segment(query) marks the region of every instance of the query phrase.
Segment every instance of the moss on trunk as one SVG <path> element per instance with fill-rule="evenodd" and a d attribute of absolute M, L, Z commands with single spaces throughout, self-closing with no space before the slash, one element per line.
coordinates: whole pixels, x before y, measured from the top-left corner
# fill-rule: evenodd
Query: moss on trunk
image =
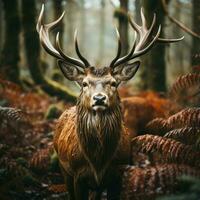
<path fill-rule="evenodd" d="M 36 30 L 36 9 L 35 0 L 22 0 L 22 18 L 24 34 L 25 46 L 27 61 L 29 67 L 30 73 L 35 83 L 40 85 L 43 90 L 49 94 L 53 96 L 56 96 L 65 100 L 69 102 L 74 102 L 76 98 L 75 94 L 67 88 L 61 85 L 55 81 L 45 78 L 42 71 L 41 70 L 40 65 L 41 67 L 40 56 L 40 44 L 38 34 Z"/>

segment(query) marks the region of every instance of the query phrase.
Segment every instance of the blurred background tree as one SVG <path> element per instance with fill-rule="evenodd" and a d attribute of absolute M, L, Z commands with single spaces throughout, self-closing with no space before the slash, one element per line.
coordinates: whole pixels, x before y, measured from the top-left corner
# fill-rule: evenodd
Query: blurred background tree
<path fill-rule="evenodd" d="M 161 44 L 157 44 L 148 54 L 149 55 L 145 55 L 142 69 L 143 89 L 147 89 L 154 90 L 162 92 L 166 91 L 166 68 L 165 55 L 165 51 L 166 45 Z M 161 7 L 161 1 L 159 0 L 154 0 L 148 1 L 142 0 L 142 6 L 144 9 L 145 16 L 147 20 L 147 24 L 148 28 L 151 25 L 153 17 L 153 13 L 156 13 L 157 18 L 156 22 L 157 28 L 160 24 L 162 28 L 161 31 L 161 37 L 165 38 L 164 37 L 164 30 L 165 16 L 163 11 Z"/>
<path fill-rule="evenodd" d="M 193 30 L 198 33 L 200 33 L 200 1 L 198 1 L 192 0 L 192 6 L 193 10 L 192 21 Z M 200 42 L 199 38 L 193 37 L 192 40 L 192 47 L 191 60 L 191 64 L 192 66 L 199 65 L 200 61 Z"/>
<path fill-rule="evenodd" d="M 180 0 L 171 1 L 155 0 L 148 1 L 142 0 L 112 0 L 108 1 L 78 0 L 74 1 L 68 0 L 45 0 L 46 13 L 46 22 L 50 22 L 57 18 L 66 9 L 66 15 L 59 27 L 51 36 L 53 44 L 55 40 L 55 34 L 58 30 L 61 34 L 61 44 L 66 53 L 73 57 L 76 56 L 74 50 L 73 33 L 77 27 L 78 31 L 78 37 L 81 49 L 85 56 L 90 60 L 93 65 L 102 66 L 108 65 L 116 52 L 116 37 L 114 27 L 117 26 L 120 33 L 123 46 L 122 55 L 126 54 L 134 39 L 133 32 L 129 27 L 127 17 L 128 11 L 132 14 L 137 23 L 141 23 L 140 16 L 140 8 L 143 7 L 148 24 L 150 24 L 154 11 L 157 15 L 157 25 L 162 24 L 162 36 L 170 38 L 184 35 L 185 39 L 180 43 L 167 46 L 160 44 L 156 45 L 148 55 L 141 58 L 143 64 L 140 69 L 140 76 L 138 75 L 135 80 L 128 83 L 132 87 L 134 85 L 133 91 L 141 90 L 155 90 L 160 92 L 166 91 L 176 77 L 198 68 L 200 60 L 200 45 L 199 38 L 192 35 L 172 21 L 168 15 L 172 16 L 179 22 L 183 23 L 187 29 L 194 31 L 198 35 L 200 32 L 199 28 L 200 14 L 200 6 L 198 1 L 190 0 L 186 1 Z M 41 1 L 35 0 L 26 1 L 24 0 L 14 0 L 11 5 L 9 1 L 2 0 L 0 3 L 0 20 L 1 24 L 0 35 L 0 72 L 3 77 L 14 82 L 32 82 L 32 85 L 39 85 L 41 89 L 54 96 L 58 96 L 73 101 L 79 89 L 72 83 L 64 79 L 56 65 L 56 61 L 44 52 L 39 43 L 39 39 L 35 27 L 38 15 L 41 8 Z M 162 2 L 166 2 L 167 13 L 163 8 Z"/>
<path fill-rule="evenodd" d="M 20 53 L 19 48 L 20 50 L 19 42 L 20 26 L 20 22 L 18 6 L 18 0 L 2 0 L 3 7 L 4 13 L 4 17 L 6 25 L 5 26 L 5 31 L 4 38 L 0 38 L 5 42 L 0 42 L 4 44 L 3 45 L 0 57 L 0 73 L 7 79 L 16 83 L 20 83 L 19 73 L 20 73 L 19 69 L 19 65 L 18 65 Z"/>

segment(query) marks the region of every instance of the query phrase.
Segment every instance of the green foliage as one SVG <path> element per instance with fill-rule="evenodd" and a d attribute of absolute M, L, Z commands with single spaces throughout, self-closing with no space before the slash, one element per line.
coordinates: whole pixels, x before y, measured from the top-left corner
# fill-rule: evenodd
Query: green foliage
<path fill-rule="evenodd" d="M 176 194 L 170 195 L 163 197 L 157 199 L 159 200 L 199 200 L 200 194 L 200 179 L 195 178 L 190 176 L 182 176 L 179 180 L 177 187 L 177 191 L 178 191 Z"/>
<path fill-rule="evenodd" d="M 60 116 L 61 112 L 57 106 L 55 105 L 50 105 L 46 113 L 45 118 L 49 120 L 52 119 L 58 118 Z"/>
<path fill-rule="evenodd" d="M 50 169 L 52 172 L 59 171 L 59 163 L 58 156 L 56 152 L 55 150 L 51 156 L 50 161 Z"/>

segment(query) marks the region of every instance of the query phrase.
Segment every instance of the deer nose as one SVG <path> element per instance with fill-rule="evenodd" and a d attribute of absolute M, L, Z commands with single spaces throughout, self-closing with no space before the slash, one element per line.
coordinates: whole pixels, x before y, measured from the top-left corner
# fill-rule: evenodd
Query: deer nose
<path fill-rule="evenodd" d="M 98 95 L 94 95 L 93 98 L 93 99 L 96 103 L 97 104 L 105 103 L 103 102 L 106 100 L 106 96 L 102 94 L 96 94 Z"/>

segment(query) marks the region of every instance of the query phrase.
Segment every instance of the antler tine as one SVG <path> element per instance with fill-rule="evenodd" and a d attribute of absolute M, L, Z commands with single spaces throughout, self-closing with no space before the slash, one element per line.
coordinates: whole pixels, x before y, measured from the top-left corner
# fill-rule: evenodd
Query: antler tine
<path fill-rule="evenodd" d="M 141 7 L 141 14 L 142 22 L 142 26 L 137 25 L 136 27 L 136 23 L 131 19 L 130 13 L 129 16 L 129 21 L 132 28 L 139 33 L 139 42 L 136 47 L 136 51 L 143 47 L 143 46 L 151 33 L 152 33 L 153 29 L 155 25 L 156 19 L 156 15 L 154 12 L 153 19 L 151 25 L 149 29 L 147 29 L 146 22 L 143 12 L 143 10 Z"/>
<path fill-rule="evenodd" d="M 133 54 L 135 50 L 136 46 L 137 36 L 137 32 L 135 32 L 135 37 L 132 48 L 131 49 L 129 53 L 123 57 L 119 59 L 115 62 L 113 67 L 115 67 L 119 65 L 128 61 L 129 61 L 129 60 Z"/>
<path fill-rule="evenodd" d="M 180 37 L 182 38 L 172 39 L 159 38 L 156 40 L 160 43 L 173 43 L 181 41 L 184 39 L 184 36 Z"/>
<path fill-rule="evenodd" d="M 77 34 L 78 33 L 76 28 L 74 35 L 75 47 L 76 52 L 78 56 L 83 62 L 85 65 L 85 67 L 89 67 L 90 65 L 90 64 L 85 57 L 84 58 L 80 52 L 78 43 Z"/>
<path fill-rule="evenodd" d="M 36 29 L 39 34 L 40 30 L 40 29 L 42 25 L 41 21 L 42 23 L 42 21 L 44 10 L 44 4 L 42 4 L 42 6 L 38 19 L 36 26 Z"/>
<path fill-rule="evenodd" d="M 135 40 L 133 48 L 131 50 L 127 56 L 125 56 L 117 61 L 115 65 L 116 66 L 117 66 L 123 63 L 128 62 L 128 61 L 140 56 L 144 54 L 150 50 L 153 46 L 155 43 L 155 42 L 158 38 L 160 34 L 161 30 L 161 26 L 159 26 L 158 30 L 155 37 L 153 39 L 144 49 L 137 51 L 136 50 L 136 38 Z"/>
<path fill-rule="evenodd" d="M 115 27 L 116 32 L 117 36 L 118 44 L 118 48 L 117 53 L 114 59 L 111 61 L 110 66 L 112 68 L 117 60 L 118 60 L 121 54 L 121 46 L 122 46 L 119 32 L 117 28 Z"/>
<path fill-rule="evenodd" d="M 146 24 L 146 22 L 143 23 L 145 24 L 142 30 L 145 32 L 143 33 L 144 35 L 142 39 L 141 38 L 141 43 L 137 45 L 136 50 L 136 51 L 141 48 L 142 48 L 148 38 L 152 32 L 156 22 L 156 15 L 154 12 L 153 19 L 151 25 L 149 29 L 147 29 Z M 144 15 L 143 16 L 144 18 Z"/>
<path fill-rule="evenodd" d="M 48 35 L 48 31 L 51 30 L 56 27 L 58 23 L 62 20 L 65 14 L 65 10 L 58 19 L 53 22 L 52 22 L 48 24 L 43 24 L 44 8 L 44 4 L 42 4 L 42 6 L 41 11 L 39 16 L 37 25 L 36 26 L 37 31 L 39 32 L 39 31 L 42 25 L 43 26 L 44 26 L 47 31 L 48 29 L 47 33 Z"/>
<path fill-rule="evenodd" d="M 65 55 L 61 49 L 59 42 L 59 33 L 57 34 L 56 39 L 56 43 L 57 49 L 54 48 L 49 38 L 49 31 L 56 27 L 61 20 L 63 19 L 65 12 L 63 12 L 61 16 L 56 20 L 55 21 L 48 24 L 44 24 L 43 22 L 44 10 L 44 5 L 43 3 L 41 10 L 38 20 L 36 28 L 39 34 L 40 40 L 42 45 L 47 52 L 48 53 L 53 56 L 57 58 L 68 62 L 74 65 L 76 65 L 80 67 L 80 68 L 84 68 L 86 67 L 82 62 L 82 61 L 76 59 Z"/>
<path fill-rule="evenodd" d="M 145 30 L 147 26 L 146 21 L 143 10 L 143 7 L 141 7 L 140 13 L 142 22 L 142 26 Z"/>
<path fill-rule="evenodd" d="M 128 18 L 129 22 L 134 30 L 135 30 L 139 35 L 141 31 L 140 30 L 141 27 L 133 21 L 132 22 L 131 16 L 132 15 L 128 14 Z"/>
<path fill-rule="evenodd" d="M 58 51 L 63 58 L 68 62 L 78 66 L 84 69 L 86 67 L 83 63 L 78 60 L 67 55 L 63 52 L 60 45 L 59 32 L 58 32 L 56 36 L 56 46 L 58 50 Z"/>
<path fill-rule="evenodd" d="M 136 55 L 140 53 L 143 53 L 143 51 L 141 51 L 138 50 L 142 47 L 151 33 L 155 24 L 156 18 L 155 13 L 150 28 L 151 29 L 147 29 L 146 27 L 146 23 L 144 15 L 142 10 L 141 8 L 142 25 L 142 26 L 137 25 L 134 21 L 132 21 L 130 14 L 128 15 L 129 21 L 132 27 L 136 32 L 135 33 L 135 40 L 131 50 L 127 55 L 121 58 L 116 61 L 115 60 L 114 67 L 115 67 L 130 60 L 133 56 L 135 51 L 136 52 L 139 51 L 138 53 Z M 148 45 L 148 47 L 152 47 L 150 46 L 153 45 L 154 40 Z M 138 44 L 136 44 L 138 34 L 139 36 L 139 40 Z M 145 52 L 147 51 L 147 49 L 146 47 L 144 52 Z M 157 32 L 160 34 L 160 31 Z"/>
<path fill-rule="evenodd" d="M 153 39 L 144 49 L 137 51 L 132 55 L 131 59 L 133 59 L 142 55 L 143 55 L 149 51 L 153 46 L 158 39 L 159 36 L 161 32 L 161 25 L 160 25 L 157 32 L 155 37 Z"/>
<path fill-rule="evenodd" d="M 134 43 L 133 47 L 129 53 L 125 56 L 116 60 L 113 66 L 113 68 L 117 67 L 119 65 L 127 62 L 144 54 L 148 52 L 153 46 L 156 42 L 165 43 L 176 42 L 180 41 L 185 37 L 183 37 L 176 39 L 167 39 L 161 38 L 159 37 L 161 33 L 161 26 L 160 24 L 157 30 L 156 35 L 157 36 L 153 36 L 153 32 L 155 29 L 156 20 L 156 16 L 155 12 L 151 23 L 151 24 L 149 28 L 147 28 L 146 20 L 143 11 L 143 9 L 141 9 L 141 13 L 142 25 L 140 26 L 133 21 L 130 14 L 128 14 L 128 16 L 129 22 L 131 26 L 136 32 L 139 39 L 138 38 L 138 43 L 136 40 L 137 40 L 137 36 Z"/>
<path fill-rule="evenodd" d="M 43 47 L 46 51 L 46 52 L 55 57 L 58 59 L 62 59 L 62 58 L 57 50 L 53 48 L 52 44 L 50 42 L 49 43 L 47 38 L 46 40 L 47 36 L 44 34 L 43 25 L 40 29 L 39 36 L 41 43 Z"/>
<path fill-rule="evenodd" d="M 45 25 L 43 24 L 42 19 L 43 21 L 44 11 L 44 5 L 43 3 L 41 10 L 36 27 L 37 32 L 39 33 L 39 37 L 42 45 L 47 52 L 48 53 L 53 56 L 59 59 L 63 58 L 60 56 L 58 51 L 54 48 L 49 39 L 49 35 L 48 32 L 52 25 L 53 24 L 52 23 Z M 64 12 L 63 14 L 58 20 L 57 19 L 53 25 L 54 27 L 55 25 L 55 24 L 59 23 L 63 16 L 64 16 Z"/>

